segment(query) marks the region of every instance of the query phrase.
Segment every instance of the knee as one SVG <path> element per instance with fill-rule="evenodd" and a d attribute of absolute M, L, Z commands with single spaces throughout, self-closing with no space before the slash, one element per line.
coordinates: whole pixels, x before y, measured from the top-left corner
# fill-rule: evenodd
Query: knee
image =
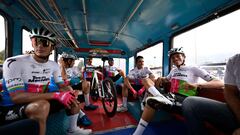
<path fill-rule="evenodd" d="M 48 101 L 44 100 L 40 100 L 35 102 L 28 104 L 30 105 L 27 105 L 25 112 L 28 117 L 36 120 L 47 119 L 50 109 L 50 103 Z"/>
<path fill-rule="evenodd" d="M 188 97 L 184 100 L 182 105 L 183 113 L 185 113 L 189 112 L 195 108 L 197 107 L 194 107 L 198 104 L 198 100 L 197 97 L 191 96 L 189 97 Z"/>
<path fill-rule="evenodd" d="M 150 79 L 148 78 L 144 78 L 143 80 L 142 78 L 142 82 L 144 86 L 144 87 L 148 89 L 149 87 L 154 86 L 154 82 Z"/>

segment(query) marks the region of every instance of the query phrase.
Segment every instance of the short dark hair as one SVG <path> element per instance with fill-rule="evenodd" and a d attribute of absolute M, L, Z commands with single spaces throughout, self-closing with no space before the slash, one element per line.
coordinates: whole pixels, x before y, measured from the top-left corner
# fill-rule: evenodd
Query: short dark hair
<path fill-rule="evenodd" d="M 90 60 L 88 59 L 93 59 L 93 57 L 91 56 L 89 56 L 85 59 Z"/>
<path fill-rule="evenodd" d="M 135 62 L 136 64 L 139 59 L 144 59 L 143 56 L 138 56 L 135 58 Z"/>

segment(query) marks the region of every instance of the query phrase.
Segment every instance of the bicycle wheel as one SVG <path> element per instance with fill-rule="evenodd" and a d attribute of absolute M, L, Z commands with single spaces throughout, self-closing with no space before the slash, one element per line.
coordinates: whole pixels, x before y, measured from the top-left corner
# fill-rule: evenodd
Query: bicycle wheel
<path fill-rule="evenodd" d="M 104 97 L 102 99 L 103 109 L 104 107 L 105 113 L 108 115 L 106 116 L 113 117 L 115 115 L 117 108 L 117 95 L 115 86 L 112 80 L 113 79 L 107 78 L 105 78 L 102 83 L 103 85 Z"/>
<path fill-rule="evenodd" d="M 90 92 L 91 99 L 94 101 L 97 101 L 99 97 L 98 91 L 98 87 L 96 83 L 96 80 L 93 78 L 91 83 L 94 83 L 89 85 L 91 85 Z"/>

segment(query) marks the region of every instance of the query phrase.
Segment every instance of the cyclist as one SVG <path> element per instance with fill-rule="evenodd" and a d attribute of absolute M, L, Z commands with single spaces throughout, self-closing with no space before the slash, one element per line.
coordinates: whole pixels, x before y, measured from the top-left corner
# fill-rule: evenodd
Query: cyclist
<path fill-rule="evenodd" d="M 77 58 L 77 57 L 71 54 L 68 54 L 64 52 L 62 55 L 62 59 L 61 57 L 59 61 L 60 63 L 61 74 L 62 76 L 64 78 L 62 79 L 67 81 L 67 83 L 70 83 L 71 87 L 75 90 L 81 90 L 83 91 L 85 103 L 84 110 L 94 110 L 98 108 L 98 106 L 91 104 L 90 103 L 89 97 L 90 87 L 90 82 L 82 78 L 82 75 L 80 69 L 76 66 L 74 66 L 75 62 L 75 61 Z M 85 114 L 84 112 L 80 111 L 79 119 L 78 120 L 78 124 L 83 124 L 81 125 L 87 126 L 91 125 L 92 122 L 90 120 Z"/>
<path fill-rule="evenodd" d="M 89 98 L 90 86 L 90 82 L 82 78 L 83 77 L 81 73 L 81 72 L 77 66 L 74 66 L 75 60 L 77 59 L 76 56 L 70 54 L 64 53 L 62 55 L 62 59 L 60 61 L 62 77 L 65 79 L 69 81 L 73 89 L 78 90 L 82 90 L 84 94 L 85 103 L 84 110 L 94 110 L 98 108 L 98 106 L 91 104 L 90 103 Z"/>
<path fill-rule="evenodd" d="M 144 92 L 145 88 L 144 88 L 142 83 L 142 79 L 146 78 L 150 78 L 150 79 L 154 80 L 155 77 L 152 72 L 148 67 L 144 67 L 144 58 L 141 56 L 137 56 L 135 60 L 136 62 L 136 67 L 130 71 L 126 78 L 124 80 L 124 85 L 122 93 L 122 105 L 117 108 L 117 111 L 120 112 L 124 112 L 128 110 L 127 105 L 128 90 L 129 88 L 135 98 L 139 95 L 140 95 Z M 143 107 L 142 103 L 141 105 L 143 109 Z"/>
<path fill-rule="evenodd" d="M 224 92 L 225 101 L 227 102 L 221 102 L 214 100 L 201 97 L 189 97 L 184 100 L 183 105 L 183 113 L 186 119 L 186 123 L 189 128 L 190 134 L 199 135 L 207 134 L 207 129 L 206 131 L 205 123 L 206 121 L 210 123 L 222 131 L 223 131 L 227 134 L 235 135 L 239 135 L 240 133 L 240 129 L 239 125 L 240 119 L 240 96 L 239 98 L 240 84 L 239 82 L 240 78 L 240 69 L 239 71 L 240 54 L 236 54 L 229 59 L 226 65 L 226 69 L 224 79 Z"/>
<path fill-rule="evenodd" d="M 148 97 L 146 100 L 147 104 L 144 109 L 142 116 L 137 127 L 137 128 L 133 134 L 134 135 L 139 135 L 143 134 L 144 131 L 148 124 L 154 116 L 155 110 L 162 108 L 168 108 L 168 107 L 173 111 L 179 112 L 179 108 L 181 111 L 181 104 L 179 107 L 179 101 L 180 103 L 185 99 L 187 92 L 185 95 L 181 95 L 185 93 L 178 94 L 177 93 L 180 86 L 186 90 L 188 89 L 193 91 L 197 89 L 198 88 L 212 88 L 223 87 L 223 82 L 222 82 L 211 75 L 206 71 L 202 69 L 196 67 L 190 66 L 186 66 L 185 63 L 185 54 L 182 48 L 172 48 L 168 53 L 169 56 L 171 60 L 176 67 L 177 68 L 173 68 L 167 77 L 159 78 L 155 83 L 155 84 L 159 84 L 162 85 L 162 82 L 171 82 L 171 87 L 170 91 L 177 94 L 174 95 L 174 96 L 171 94 L 167 96 L 166 97 L 159 92 L 154 86 L 154 83 L 155 82 L 149 79 L 145 79 L 143 83 L 145 87 L 148 91 L 153 97 Z M 208 82 L 198 83 L 198 78 L 201 78 Z M 175 97 L 173 98 L 170 97 Z"/>
<path fill-rule="evenodd" d="M 32 30 L 30 37 L 34 51 L 34 53 L 29 55 L 21 55 L 13 57 L 6 59 L 3 65 L 3 77 L 7 88 L 3 92 L 3 98 L 1 104 L 1 109 L 2 113 L 0 115 L 1 124 L 4 123 L 10 123 L 17 120 L 21 119 L 28 118 L 36 120 L 39 124 L 40 131 L 39 132 L 40 135 L 45 135 L 46 131 L 46 123 L 49 112 L 54 111 L 58 109 L 65 108 L 70 122 L 67 132 L 69 135 L 76 134 L 89 134 L 93 131 L 90 129 L 84 129 L 77 127 L 77 121 L 78 115 L 80 108 L 78 101 L 75 97 L 75 93 L 70 86 L 65 85 L 62 79 L 60 70 L 58 65 L 56 62 L 49 60 L 49 57 L 56 44 L 55 35 L 49 31 L 43 28 L 36 28 Z M 47 92 L 46 88 L 50 80 L 51 75 L 54 79 L 54 80 L 59 87 L 59 92 Z"/>
<path fill-rule="evenodd" d="M 108 66 L 105 66 L 105 77 L 109 77 L 115 82 L 120 79 L 121 75 L 124 79 L 126 77 L 124 72 L 120 69 L 114 66 L 114 59 L 112 58 L 108 58 Z"/>

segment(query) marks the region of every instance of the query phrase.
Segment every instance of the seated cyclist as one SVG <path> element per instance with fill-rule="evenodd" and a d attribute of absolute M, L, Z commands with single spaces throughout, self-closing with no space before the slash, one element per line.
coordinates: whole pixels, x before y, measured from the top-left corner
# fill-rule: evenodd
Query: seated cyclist
<path fill-rule="evenodd" d="M 162 95 L 154 86 L 154 81 L 147 79 L 144 80 L 144 86 L 153 97 L 148 97 L 146 100 L 147 104 L 144 109 L 142 116 L 137 127 L 137 128 L 133 134 L 134 135 L 142 135 L 149 122 L 150 122 L 154 115 L 156 110 L 163 108 L 169 109 L 172 111 L 180 112 L 181 114 L 181 104 L 178 103 L 182 103 L 184 99 L 188 96 L 192 96 L 196 94 L 197 90 L 197 88 L 201 89 L 202 88 L 219 88 L 223 87 L 223 82 L 222 82 L 211 75 L 206 71 L 202 69 L 196 67 L 190 66 L 186 66 L 185 63 L 185 53 L 184 53 L 182 48 L 172 48 L 168 53 L 171 60 L 176 67 L 172 69 L 168 76 L 163 78 L 158 78 L 155 83 L 155 87 L 157 85 L 163 86 L 162 82 L 170 82 L 171 86 L 170 90 L 171 94 L 167 94 L 167 96 Z M 206 82 L 201 83 L 197 83 L 199 78 L 203 78 Z"/>
<path fill-rule="evenodd" d="M 130 71 L 126 78 L 124 80 L 124 85 L 122 93 L 122 105 L 119 107 L 117 109 L 118 112 L 124 112 L 128 110 L 127 105 L 128 89 L 130 89 L 130 91 L 133 95 L 135 99 L 138 95 L 142 95 L 142 94 L 145 90 L 142 83 L 142 79 L 147 78 L 153 79 L 155 78 L 152 72 L 148 67 L 144 67 L 144 58 L 141 56 L 137 56 L 135 60 L 136 64 L 136 67 Z M 141 103 L 141 107 L 143 108 L 143 106 Z"/>
<path fill-rule="evenodd" d="M 88 129 L 79 128 L 77 125 L 77 121 L 80 108 L 79 103 L 75 97 L 75 93 L 70 86 L 65 85 L 63 80 L 62 80 L 60 68 L 56 62 L 49 60 L 49 57 L 56 44 L 55 35 L 49 31 L 43 28 L 33 29 L 30 36 L 34 53 L 29 55 L 21 55 L 13 57 L 6 59 L 3 65 L 3 76 L 6 86 L 3 92 L 3 98 L 0 104 L 0 108 L 4 111 L 0 115 L 0 124 L 12 123 L 13 122 L 22 119 L 29 118 L 37 121 L 39 125 L 39 135 L 46 135 L 46 123 L 48 116 L 52 111 L 56 111 L 60 109 L 65 108 L 69 121 L 69 125 L 67 133 L 68 135 L 79 134 L 86 135 L 91 134 L 92 130 Z M 53 76 L 55 82 L 59 87 L 58 92 L 48 92 L 47 89 L 51 76 Z"/>
<path fill-rule="evenodd" d="M 114 82 L 115 82 L 120 79 L 121 75 L 124 79 L 125 77 L 125 73 L 120 69 L 114 66 L 114 62 L 113 58 L 108 58 L 108 66 L 105 66 L 105 77 L 110 77 L 113 81 Z"/>
<path fill-rule="evenodd" d="M 76 56 L 70 54 L 64 53 L 63 52 L 62 57 L 60 60 L 61 74 L 64 80 L 67 80 L 70 84 L 74 90 L 82 90 L 84 95 L 85 103 L 84 110 L 94 110 L 98 108 L 98 106 L 91 104 L 89 98 L 90 86 L 90 82 L 82 78 L 82 75 L 80 69 L 76 66 L 74 66 L 76 58 Z"/>

